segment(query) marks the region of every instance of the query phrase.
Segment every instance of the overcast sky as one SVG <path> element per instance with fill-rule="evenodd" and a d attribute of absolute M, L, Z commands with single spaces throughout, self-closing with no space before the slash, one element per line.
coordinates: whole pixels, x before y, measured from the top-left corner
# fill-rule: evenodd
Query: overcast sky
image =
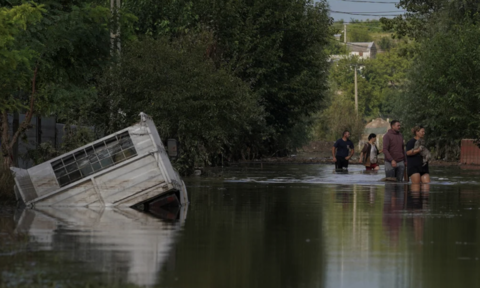
<path fill-rule="evenodd" d="M 335 21 L 342 20 L 342 19 L 347 22 L 351 20 L 352 18 L 361 20 L 372 19 L 379 19 L 382 17 L 393 18 L 395 15 L 402 14 L 402 10 L 396 8 L 394 4 L 398 2 L 394 0 L 358 0 L 355 4 L 355 0 L 327 0 L 330 6 L 331 11 L 331 15 Z M 372 14 L 370 15 L 354 15 L 332 12 L 334 11 L 345 12 L 349 12 L 359 14 Z M 379 2 L 390 2 L 388 3 L 377 3 Z M 380 15 L 378 16 L 372 16 L 374 15 Z"/>

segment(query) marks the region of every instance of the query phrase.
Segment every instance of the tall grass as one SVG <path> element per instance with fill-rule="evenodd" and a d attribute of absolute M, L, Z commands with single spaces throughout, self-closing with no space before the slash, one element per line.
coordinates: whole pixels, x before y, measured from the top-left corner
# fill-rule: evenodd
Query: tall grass
<path fill-rule="evenodd" d="M 3 164 L 4 163 L 4 159 L 2 155 L 0 155 L 0 201 L 6 201 L 15 200 L 14 185 L 14 177 L 10 169 L 6 168 Z"/>

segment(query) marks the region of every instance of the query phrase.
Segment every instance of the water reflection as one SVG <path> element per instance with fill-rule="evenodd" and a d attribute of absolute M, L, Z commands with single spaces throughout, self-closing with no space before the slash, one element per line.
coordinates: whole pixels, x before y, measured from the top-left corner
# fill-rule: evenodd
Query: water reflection
<path fill-rule="evenodd" d="M 381 174 L 366 174 L 352 166 L 352 175 L 332 175 L 332 167 L 296 166 L 265 167 L 225 171 L 226 179 L 219 177 L 194 177 L 186 179 L 192 205 L 188 213 L 188 221 L 165 222 L 134 211 L 115 211 L 79 212 L 80 216 L 71 215 L 71 210 L 61 214 L 56 213 L 38 212 L 42 217 L 18 217 L 17 233 L 24 225 L 26 233 L 35 236 L 26 239 L 28 246 L 18 246 L 19 253 L 2 256 L 2 228 L 0 223 L 0 271 L 14 271 L 20 266 L 26 271 L 37 271 L 33 278 L 43 275 L 50 279 L 63 279 L 63 283 L 77 276 L 74 283 L 108 283 L 127 282 L 158 287 L 186 288 L 229 287 L 235 288 L 320 287 L 480 287 L 480 281 L 477 272 L 480 268 L 480 193 L 476 178 L 462 170 L 432 168 L 433 182 L 428 185 L 414 185 L 376 181 Z M 32 224 L 45 218 L 49 226 L 43 229 L 49 233 L 37 233 Z M 2 272 L 3 281 L 12 277 Z M 125 220 L 111 221 L 107 219 L 118 217 Z M 22 237 L 18 236 L 15 241 L 20 245 Z M 176 237 L 180 229 L 183 237 Z M 53 271 L 60 271 L 62 275 L 55 275 Z M 122 287 L 126 285 L 106 285 Z"/>
<path fill-rule="evenodd" d="M 176 236 L 183 225 L 187 215 L 187 207 L 182 207 L 178 210 L 162 211 L 154 211 L 160 218 L 131 209 L 106 209 L 72 208 L 44 208 L 33 210 L 25 209 L 17 218 L 16 233 L 29 235 L 30 247 L 34 247 L 35 251 L 51 251 L 56 254 L 50 256 L 61 258 L 61 263 L 67 264 L 68 268 L 64 272 L 76 271 L 82 274 L 81 283 L 129 283 L 141 286 L 151 286 L 158 282 L 158 273 L 163 265 L 173 265 L 175 260 L 175 252 L 174 245 Z M 94 280 L 97 274 L 101 272 L 99 281 Z M 70 281 L 66 279 L 60 279 L 59 282 Z M 37 260 L 42 259 L 39 253 Z M 65 267 L 59 267 L 62 271 Z"/>

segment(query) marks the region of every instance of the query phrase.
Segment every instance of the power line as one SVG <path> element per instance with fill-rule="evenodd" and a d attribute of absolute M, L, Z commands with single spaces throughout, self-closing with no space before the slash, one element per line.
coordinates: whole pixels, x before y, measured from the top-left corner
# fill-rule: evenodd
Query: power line
<path fill-rule="evenodd" d="M 390 13 L 394 13 L 407 12 L 405 11 L 400 10 L 392 11 L 376 11 L 370 12 L 362 11 L 358 12 L 352 11 L 340 11 L 330 10 L 330 12 L 339 13 L 351 14 L 349 13 L 358 14 L 379 14 Z"/>
<path fill-rule="evenodd" d="M 363 1 L 357 0 L 359 1 L 353 0 L 337 0 L 335 1 L 351 2 L 356 3 L 354 2 L 361 3 L 367 3 L 384 4 L 398 4 L 398 2 L 390 2 L 374 1 Z"/>
<path fill-rule="evenodd" d="M 366 23 L 372 23 L 370 22 L 366 22 L 350 21 L 345 21 L 341 22 L 337 21 L 339 22 L 334 22 L 334 24 L 340 25 L 347 24 L 351 24 L 353 25 L 358 24 L 359 26 L 370 27 L 376 27 L 371 25 L 370 26 L 365 24 Z M 378 20 L 376 21 L 380 23 L 380 21 Z M 393 14 L 392 16 L 394 16 Z M 373 22 L 372 24 L 374 24 Z"/>
<path fill-rule="evenodd" d="M 344 14 L 362 16 L 377 16 L 375 17 L 384 16 L 397 16 L 404 15 L 403 13 L 401 14 L 374 14 L 377 13 L 383 13 L 381 12 L 352 12 L 338 11 L 330 10 L 331 13 Z M 394 12 L 382 12 L 385 13 L 392 13 L 407 12 L 405 11 L 398 11 Z"/>

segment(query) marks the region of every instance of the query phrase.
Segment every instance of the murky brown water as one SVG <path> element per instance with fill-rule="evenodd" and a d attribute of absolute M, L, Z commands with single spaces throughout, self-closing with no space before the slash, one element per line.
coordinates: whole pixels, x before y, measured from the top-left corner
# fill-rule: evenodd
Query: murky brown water
<path fill-rule="evenodd" d="M 480 281 L 477 272 L 480 266 L 480 170 L 431 167 L 432 185 L 419 187 L 401 184 L 377 182 L 384 174 L 365 174 L 359 166 L 351 167 L 349 174 L 334 174 L 332 165 L 262 165 L 225 169 L 221 175 L 185 179 L 192 204 L 182 210 L 161 215 L 178 220 L 164 220 L 132 210 L 51 209 L 18 211 L 14 216 L 6 212 L 0 214 L 0 287 L 131 287 L 144 286 L 167 287 L 382 287 L 479 287 Z"/>

